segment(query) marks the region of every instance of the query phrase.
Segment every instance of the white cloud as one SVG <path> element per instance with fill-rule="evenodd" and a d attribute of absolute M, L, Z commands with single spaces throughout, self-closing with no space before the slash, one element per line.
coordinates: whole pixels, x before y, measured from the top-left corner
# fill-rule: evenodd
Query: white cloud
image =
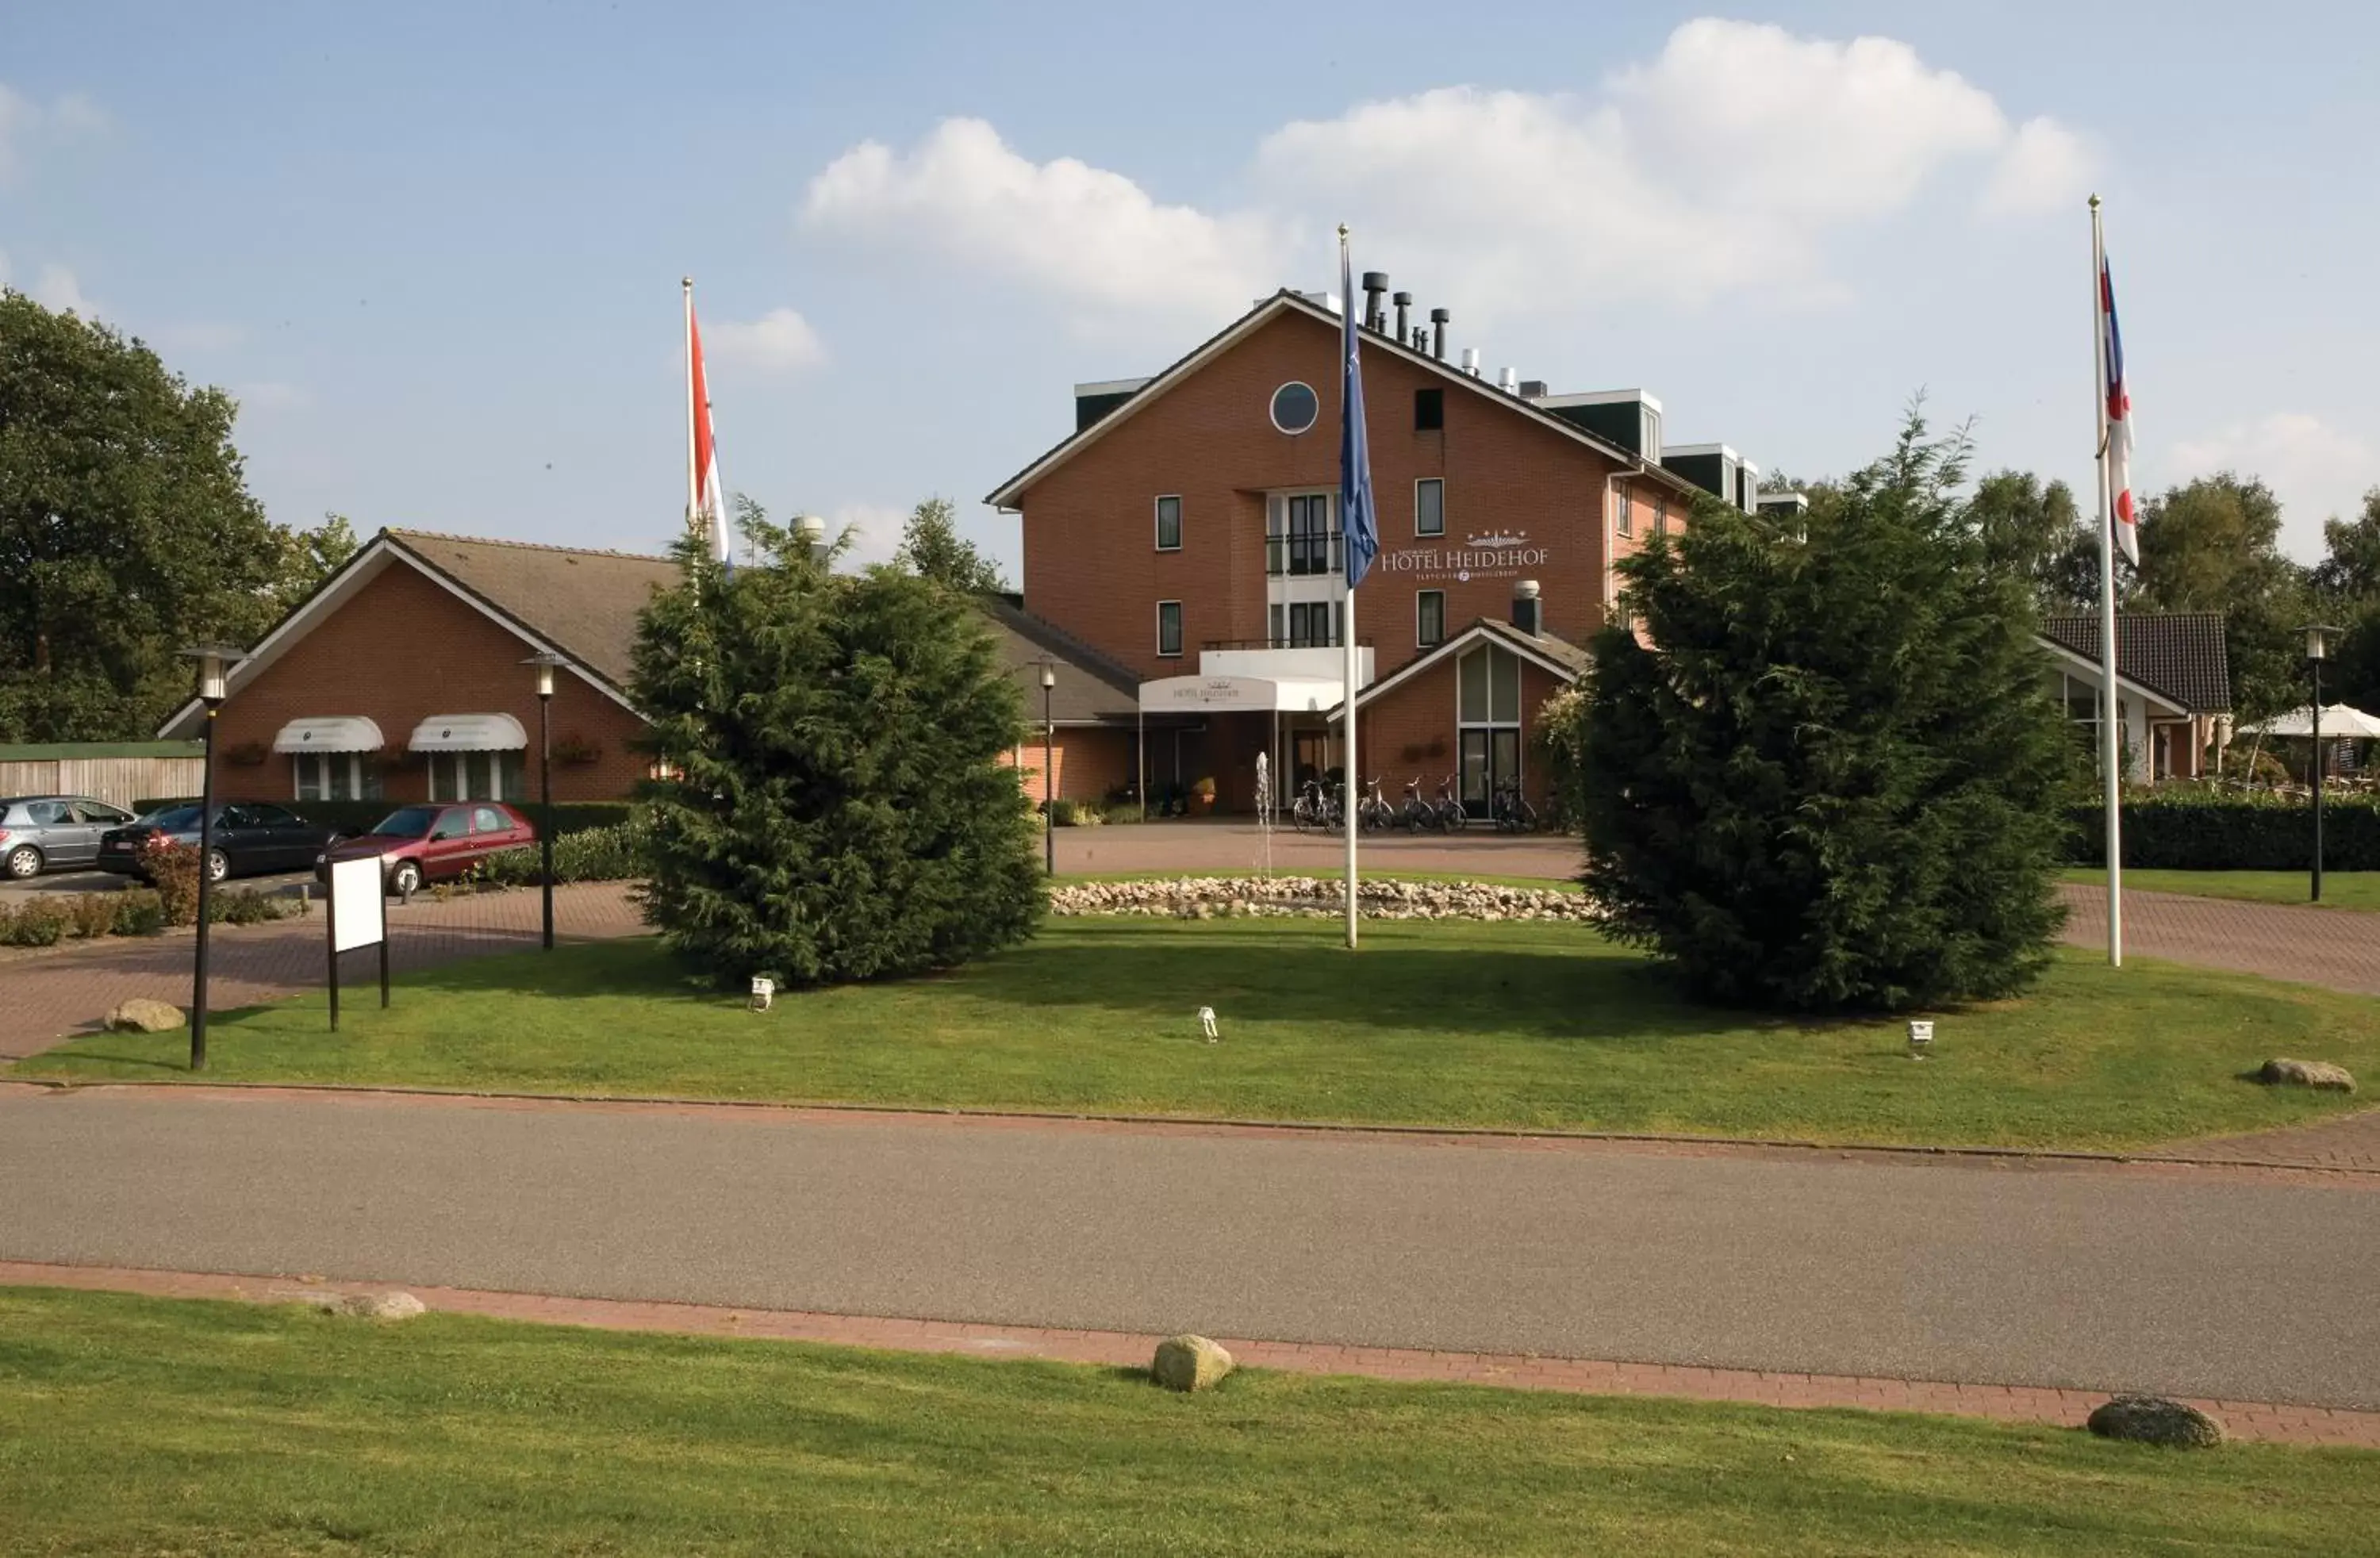
<path fill-rule="evenodd" d="M 2302 559 L 2319 558 L 2323 551 L 2322 522 L 2359 512 L 2362 492 L 2380 482 L 2380 454 L 2368 440 L 2332 426 L 2316 416 L 2301 412 L 2277 412 L 2218 430 L 2200 439 L 2175 441 L 2169 451 L 2171 472 L 2177 481 L 2226 470 L 2264 479 L 2283 505 L 2282 543 L 2285 550 Z"/>
<path fill-rule="evenodd" d="M 792 308 L 777 308 L 750 323 L 723 322 L 710 327 L 711 344 L 722 359 L 766 373 L 788 373 L 823 365 L 829 359 L 824 346 L 814 328 Z"/>
<path fill-rule="evenodd" d="M 109 118 L 97 103 L 79 93 L 63 94 L 47 108 L 0 82 L 0 185 L 10 184 L 23 168 L 27 146 L 37 138 L 64 140 L 100 134 L 109 127 Z"/>
<path fill-rule="evenodd" d="M 905 155 L 871 140 L 837 158 L 808 185 L 802 217 L 813 234 L 873 242 L 993 272 L 1046 291 L 1086 323 L 1119 314 L 1192 313 L 1218 322 L 1284 281 L 1311 285 L 1330 259 L 1329 226 L 1343 217 L 1357 227 L 1359 248 L 1428 276 L 1433 295 L 1481 321 L 1524 299 L 1533 311 L 1575 300 L 1694 303 L 1746 289 L 1827 296 L 1826 244 L 1846 229 L 1898 213 L 1937 184 L 1989 219 L 2016 217 L 2077 193 L 2093 160 L 2081 138 L 2046 117 L 2014 126 L 1990 94 L 1892 39 L 1806 40 L 1772 26 L 1703 18 L 1678 27 L 1655 59 L 1619 69 L 1586 97 L 1453 86 L 1354 106 L 1333 119 L 1291 122 L 1263 138 L 1253 153 L 1252 199 L 1231 211 L 1163 204 L 1127 176 L 1070 158 L 1031 163 L 979 119 L 948 119 Z"/>
<path fill-rule="evenodd" d="M 50 262 L 43 265 L 28 292 L 38 303 L 55 311 L 73 311 L 88 321 L 96 317 L 98 308 L 82 293 L 76 274 L 65 264 Z"/>
<path fill-rule="evenodd" d="M 2047 117 L 2035 117 L 2020 126 L 2000 159 L 1980 200 L 1985 214 L 2017 216 L 2074 205 L 2086 192 L 2098 158 L 2084 139 Z"/>
<path fill-rule="evenodd" d="M 826 517 L 828 540 L 832 541 L 849 529 L 854 542 L 840 563 L 845 570 L 856 571 L 871 565 L 890 562 L 899 545 L 909 511 L 897 506 L 871 504 L 847 504 L 835 507 Z"/>
<path fill-rule="evenodd" d="M 1271 249 L 1261 218 L 1246 215 L 1212 216 L 1188 206 L 1161 204 L 1129 177 L 1066 157 L 1038 164 L 1016 153 L 981 119 L 955 118 L 943 121 L 906 155 L 871 140 L 841 155 L 811 180 L 803 201 L 802 221 L 813 231 L 920 251 L 941 261 L 992 270 L 1100 310 L 1235 312 L 1271 284 Z"/>

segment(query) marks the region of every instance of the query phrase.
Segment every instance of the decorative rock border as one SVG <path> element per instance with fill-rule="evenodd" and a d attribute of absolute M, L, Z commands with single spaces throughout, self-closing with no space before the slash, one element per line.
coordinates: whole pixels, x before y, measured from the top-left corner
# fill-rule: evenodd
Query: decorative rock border
<path fill-rule="evenodd" d="M 1050 891 L 1050 911 L 1057 916 L 1138 916 L 1186 919 L 1335 917 L 1345 912 L 1342 879 L 1307 876 L 1248 877 L 1204 877 L 1065 884 Z M 1573 891 L 1524 888 L 1472 882 L 1427 882 L 1380 878 L 1358 881 L 1358 909 L 1366 918 L 1399 919 L 1539 920 L 1593 921 L 1601 916 L 1585 895 Z"/>

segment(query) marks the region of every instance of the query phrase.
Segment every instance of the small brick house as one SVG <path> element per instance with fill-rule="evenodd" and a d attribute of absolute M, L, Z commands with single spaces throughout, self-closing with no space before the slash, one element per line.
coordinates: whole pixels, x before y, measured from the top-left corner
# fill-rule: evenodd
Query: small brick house
<path fill-rule="evenodd" d="M 679 577 L 672 558 L 391 529 L 377 534 L 234 666 L 217 724 L 216 791 L 227 800 L 528 800 L 536 797 L 539 705 L 530 654 L 561 655 L 551 712 L 553 797 L 560 802 L 624 800 L 650 769 L 636 743 L 646 727 L 628 693 L 637 615 L 653 593 Z M 1095 799 L 1125 782 L 1137 715 L 1129 673 L 1007 601 L 984 603 L 1002 662 L 1018 679 L 1038 734 L 1041 709 L 1038 668 L 1051 666 L 1060 795 Z M 160 734 L 168 738 L 200 735 L 205 714 L 195 700 L 168 718 Z M 1011 753 L 1036 790 L 1044 755 L 1037 740 Z"/>
<path fill-rule="evenodd" d="M 1225 810 L 1252 807 L 1257 755 L 1269 751 L 1277 792 L 1338 767 L 1347 631 L 1339 496 L 1340 300 L 1281 290 L 1153 378 L 1076 384 L 1075 431 L 986 497 L 1021 518 L 1025 606 L 1138 678 L 1141 708 L 1196 721 L 1145 744 L 1136 764 L 1151 788 L 1210 778 Z M 1582 644 L 1615 610 L 1615 564 L 1655 534 L 1679 528 L 1705 494 L 1749 509 L 1759 506 L 1758 469 L 1725 444 L 1664 445 L 1661 402 L 1639 389 L 1562 396 L 1507 373 L 1500 383 L 1446 360 L 1442 310 L 1433 331 L 1387 318 L 1378 274 L 1367 274 L 1361 359 L 1380 549 L 1356 600 L 1358 761 L 1393 801 L 1406 780 L 1420 777 L 1427 797 L 1447 777 L 1475 813 L 1510 784 L 1542 800 L 1543 780 L 1527 755 L 1538 708 L 1585 664 Z"/>

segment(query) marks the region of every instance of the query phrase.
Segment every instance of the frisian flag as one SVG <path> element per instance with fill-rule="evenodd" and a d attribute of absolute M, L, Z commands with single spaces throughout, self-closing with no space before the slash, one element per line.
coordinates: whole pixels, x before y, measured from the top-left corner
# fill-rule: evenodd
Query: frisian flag
<path fill-rule="evenodd" d="M 1346 580 L 1351 590 L 1359 585 L 1379 549 L 1359 361 L 1359 323 L 1356 316 L 1350 256 L 1342 228 L 1341 294 L 1342 326 L 1342 417 L 1341 503 Z"/>
<path fill-rule="evenodd" d="M 2106 452 L 2109 510 L 2116 545 L 2136 568 L 2139 564 L 2138 527 L 2129 469 L 2133 437 L 2131 413 L 2109 264 L 2104 253 L 2101 258 L 2099 286 L 2103 378 L 2106 391 Z"/>
<path fill-rule="evenodd" d="M 689 529 L 708 533 L 716 559 L 723 566 L 732 567 L 730 537 L 717 459 L 711 405 L 689 278 L 685 285 L 689 425 Z"/>

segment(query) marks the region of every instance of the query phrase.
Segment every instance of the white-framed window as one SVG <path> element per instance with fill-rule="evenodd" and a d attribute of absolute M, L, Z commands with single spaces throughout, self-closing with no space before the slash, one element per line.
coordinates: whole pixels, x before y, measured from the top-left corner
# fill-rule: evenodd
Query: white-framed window
<path fill-rule="evenodd" d="M 1157 652 L 1161 657 L 1179 657 L 1183 652 L 1183 633 L 1182 604 L 1181 601 L 1162 601 L 1157 603 Z"/>
<path fill-rule="evenodd" d="M 1337 647 L 1342 643 L 1343 603 L 1329 601 L 1291 602 L 1287 606 L 1287 638 L 1285 647 Z"/>
<path fill-rule="evenodd" d="M 443 752 L 429 754 L 430 799 L 434 802 L 485 800 L 518 800 L 528 798 L 524 751 L 509 750 Z"/>
<path fill-rule="evenodd" d="M 294 799 L 302 800 L 353 800 L 380 798 L 382 794 L 381 773 L 377 754 L 358 753 L 307 752 L 292 754 Z"/>
<path fill-rule="evenodd" d="M 1182 498 L 1178 495 L 1160 495 L 1155 500 L 1155 548 L 1159 551 L 1178 551 L 1182 549 Z"/>
<path fill-rule="evenodd" d="M 1269 648 L 1286 648 L 1285 604 L 1276 602 L 1269 606 Z"/>
<path fill-rule="evenodd" d="M 1318 419 L 1320 405 L 1316 392 L 1303 382 L 1292 381 L 1281 385 L 1274 393 L 1269 405 L 1269 414 L 1273 426 L 1281 432 L 1292 435 L 1301 434 L 1311 429 Z"/>
<path fill-rule="evenodd" d="M 1633 534 L 1633 496 L 1631 489 L 1627 483 L 1621 482 L 1616 487 L 1615 525 L 1617 533 L 1621 536 L 1630 536 Z"/>
<path fill-rule="evenodd" d="M 1441 643 L 1445 638 L 1445 592 L 1441 590 L 1426 590 L 1417 591 L 1415 601 L 1416 647 L 1430 648 Z"/>
<path fill-rule="evenodd" d="M 1423 478 L 1415 481 L 1415 534 L 1419 536 L 1441 536 L 1445 533 L 1444 482 L 1442 478 Z"/>
<path fill-rule="evenodd" d="M 1521 701 L 1522 666 L 1518 656 L 1493 644 L 1483 644 L 1463 655 L 1457 662 L 1458 775 L 1460 797 L 1474 816 L 1490 816 L 1495 795 L 1501 789 L 1518 785 L 1522 780 Z"/>

